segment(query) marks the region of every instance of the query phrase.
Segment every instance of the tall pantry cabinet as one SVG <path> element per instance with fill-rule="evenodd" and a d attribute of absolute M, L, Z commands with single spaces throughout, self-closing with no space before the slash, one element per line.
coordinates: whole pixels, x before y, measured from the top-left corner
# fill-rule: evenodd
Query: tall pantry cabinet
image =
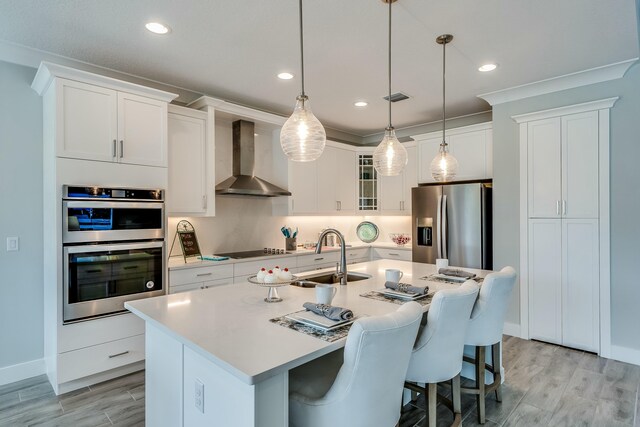
<path fill-rule="evenodd" d="M 614 98 L 513 117 L 520 124 L 521 252 L 521 324 L 524 334 L 530 338 L 601 353 L 601 339 L 609 340 L 609 165 L 609 109 L 618 98 Z"/>

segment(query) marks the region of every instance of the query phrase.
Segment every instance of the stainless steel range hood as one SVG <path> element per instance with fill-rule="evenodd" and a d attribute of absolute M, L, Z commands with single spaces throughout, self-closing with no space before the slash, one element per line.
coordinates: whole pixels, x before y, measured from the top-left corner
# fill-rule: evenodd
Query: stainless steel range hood
<path fill-rule="evenodd" d="M 254 139 L 254 123 L 246 120 L 238 120 L 232 123 L 233 129 L 233 163 L 232 176 L 216 186 L 216 194 L 221 195 L 236 195 L 262 197 L 290 196 L 291 193 L 254 175 L 255 156 Z"/>

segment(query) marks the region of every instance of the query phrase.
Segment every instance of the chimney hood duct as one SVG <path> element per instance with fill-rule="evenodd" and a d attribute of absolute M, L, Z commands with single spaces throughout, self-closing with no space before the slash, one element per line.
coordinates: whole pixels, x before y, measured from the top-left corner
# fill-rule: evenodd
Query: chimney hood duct
<path fill-rule="evenodd" d="M 215 194 L 222 195 L 235 195 L 261 197 L 291 196 L 290 192 L 272 184 L 258 177 L 254 176 L 255 152 L 254 143 L 254 123 L 246 120 L 238 120 L 232 123 L 233 129 L 233 163 L 232 176 L 216 186 Z"/>

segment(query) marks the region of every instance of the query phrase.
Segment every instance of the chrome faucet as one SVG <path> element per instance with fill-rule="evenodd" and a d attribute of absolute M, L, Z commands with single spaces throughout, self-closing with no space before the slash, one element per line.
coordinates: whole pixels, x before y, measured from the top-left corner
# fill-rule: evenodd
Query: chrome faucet
<path fill-rule="evenodd" d="M 322 249 L 322 241 L 326 235 L 331 233 L 335 234 L 338 238 L 340 245 L 340 255 L 341 259 L 340 264 L 340 269 L 337 275 L 340 279 L 340 285 L 347 285 L 347 274 L 346 251 L 346 245 L 344 237 L 340 231 L 330 228 L 326 229 L 320 234 L 316 248 L 316 254 L 320 254 Z"/>

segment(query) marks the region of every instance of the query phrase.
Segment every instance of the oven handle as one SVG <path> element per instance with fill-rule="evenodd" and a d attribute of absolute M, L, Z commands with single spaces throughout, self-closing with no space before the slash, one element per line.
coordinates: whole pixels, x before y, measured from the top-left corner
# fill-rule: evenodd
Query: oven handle
<path fill-rule="evenodd" d="M 117 208 L 142 209 L 163 209 L 163 204 L 155 202 L 130 202 L 96 201 L 63 201 L 63 205 L 64 209 L 69 208 L 104 208 L 102 209 Z"/>
<path fill-rule="evenodd" d="M 65 254 L 69 254 L 89 252 L 98 252 L 120 250 L 142 249 L 151 248 L 162 248 L 164 245 L 164 241 L 153 241 L 149 242 L 130 243 L 101 245 L 87 245 L 69 246 L 64 248 Z"/>

